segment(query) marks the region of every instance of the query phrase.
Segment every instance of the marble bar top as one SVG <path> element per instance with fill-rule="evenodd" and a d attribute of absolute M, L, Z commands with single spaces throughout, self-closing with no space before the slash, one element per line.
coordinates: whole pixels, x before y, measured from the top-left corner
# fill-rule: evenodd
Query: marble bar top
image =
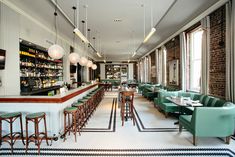
<path fill-rule="evenodd" d="M 98 85 L 96 82 L 95 84 L 93 84 L 82 86 L 78 88 L 70 90 L 62 94 L 60 94 L 53 96 L 13 96 L 15 95 L 9 96 L 0 96 L 0 106 L 2 102 L 3 103 L 16 103 L 14 102 L 21 103 L 62 103 L 82 93 L 83 93 L 88 90 Z"/>

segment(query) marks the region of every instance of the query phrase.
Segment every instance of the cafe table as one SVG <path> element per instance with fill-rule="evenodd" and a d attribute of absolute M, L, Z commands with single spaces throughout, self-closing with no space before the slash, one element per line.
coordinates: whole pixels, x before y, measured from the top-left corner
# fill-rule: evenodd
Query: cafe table
<path fill-rule="evenodd" d="M 182 115 L 183 113 L 183 108 L 186 107 L 199 107 L 204 105 L 200 103 L 199 100 L 193 101 L 195 100 L 192 100 L 188 97 L 166 97 L 166 99 L 170 101 L 178 106 L 179 106 L 179 115 Z M 179 123 L 178 121 L 173 124 L 177 124 Z"/>

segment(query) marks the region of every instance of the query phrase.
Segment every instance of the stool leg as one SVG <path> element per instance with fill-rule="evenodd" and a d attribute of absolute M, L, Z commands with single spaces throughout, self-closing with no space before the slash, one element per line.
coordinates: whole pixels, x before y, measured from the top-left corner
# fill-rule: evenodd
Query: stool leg
<path fill-rule="evenodd" d="M 73 123 L 74 127 L 73 125 L 74 129 L 75 142 L 77 142 L 76 135 L 77 128 L 76 121 L 76 113 L 73 113 L 72 115 L 73 119 Z"/>
<path fill-rule="evenodd" d="M 20 120 L 21 130 L 21 134 L 22 142 L 25 146 L 24 140 L 23 133 L 23 128 L 22 119 L 22 115 L 20 115 Z"/>
<path fill-rule="evenodd" d="M 26 118 L 26 154 L 28 150 L 28 143 L 29 145 L 28 140 L 28 120 Z"/>
<path fill-rule="evenodd" d="M 13 126 L 12 125 L 13 121 L 12 123 L 12 118 L 10 118 L 10 139 L 11 143 L 10 141 L 11 148 L 11 152 L 13 155 L 13 135 L 12 137 L 13 131 Z"/>
<path fill-rule="evenodd" d="M 0 119 L 0 148 L 2 144 L 2 119 Z"/>
<path fill-rule="evenodd" d="M 44 121 L 45 133 L 46 142 L 49 147 L 49 145 L 47 133 L 47 128 L 46 121 L 46 117 L 45 116 L 43 117 Z"/>
<path fill-rule="evenodd" d="M 66 130 L 66 113 L 64 111 L 64 142 L 65 140 L 67 131 Z"/>
<path fill-rule="evenodd" d="M 70 114 L 67 114 L 68 118 L 68 130 L 70 136 Z"/>
<path fill-rule="evenodd" d="M 40 156 L 40 145 L 39 132 L 39 125 L 38 127 L 39 123 L 39 122 L 37 118 L 35 120 L 35 139 L 37 144 L 36 144 L 38 147 L 38 153 Z"/>

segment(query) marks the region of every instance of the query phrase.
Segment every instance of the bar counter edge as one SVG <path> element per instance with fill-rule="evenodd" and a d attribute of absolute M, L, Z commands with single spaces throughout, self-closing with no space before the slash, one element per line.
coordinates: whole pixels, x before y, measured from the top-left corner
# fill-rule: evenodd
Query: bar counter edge
<path fill-rule="evenodd" d="M 22 113 L 23 123 L 23 128 L 25 133 L 25 116 L 30 113 L 39 112 L 45 112 L 46 116 L 48 135 L 52 137 L 61 135 L 63 132 L 63 122 L 64 118 L 63 111 L 65 107 L 71 106 L 72 103 L 88 94 L 90 92 L 97 88 L 98 88 L 98 84 L 90 84 L 92 85 L 87 85 L 67 92 L 63 95 L 47 96 L 1 96 L 0 99 L 0 113 L 3 112 L 20 112 Z M 15 122 L 13 127 L 14 131 L 16 131 L 20 130 L 18 122 Z M 9 127 L 7 123 L 3 123 L 2 126 L 3 131 L 8 131 Z M 31 131 L 32 133 L 34 128 L 32 124 L 29 128 L 30 133 Z M 43 131 L 43 126 L 44 125 L 40 124 L 40 127 Z"/>

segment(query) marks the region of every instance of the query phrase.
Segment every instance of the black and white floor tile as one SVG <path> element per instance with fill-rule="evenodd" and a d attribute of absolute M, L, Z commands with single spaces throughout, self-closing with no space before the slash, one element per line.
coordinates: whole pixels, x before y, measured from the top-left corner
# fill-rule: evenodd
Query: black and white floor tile
<path fill-rule="evenodd" d="M 40 156 L 50 156 L 54 157 L 69 156 L 93 157 L 98 156 L 110 157 L 139 156 L 147 157 L 158 156 L 166 157 L 173 156 L 188 156 L 193 157 L 204 156 L 212 156 L 221 157 L 226 156 L 231 157 L 235 156 L 235 141 L 231 140 L 230 146 L 224 143 L 223 139 L 215 138 L 199 138 L 198 142 L 198 146 L 192 146 L 192 135 L 186 131 L 179 133 L 178 130 L 178 126 L 173 124 L 178 119 L 171 116 L 167 118 L 153 106 L 153 102 L 150 102 L 141 96 L 137 94 L 134 101 L 137 123 L 134 127 L 131 120 L 126 121 L 123 127 L 121 126 L 120 109 L 117 102 L 117 92 L 107 92 L 104 98 L 88 122 L 88 123 L 81 133 L 81 136 L 77 136 L 77 142 L 74 141 L 74 136 L 71 134 L 64 143 L 62 138 L 53 142 L 51 146 L 47 146 L 44 141 L 41 145 L 41 152 Z M 0 155 L 3 156 L 37 156 L 37 150 L 34 144 L 30 144 L 28 154 L 25 154 L 24 146 L 21 141 L 17 141 L 14 146 L 15 150 L 13 155 L 10 154 L 9 145 L 4 143 L 3 144 L 0 150 Z"/>

